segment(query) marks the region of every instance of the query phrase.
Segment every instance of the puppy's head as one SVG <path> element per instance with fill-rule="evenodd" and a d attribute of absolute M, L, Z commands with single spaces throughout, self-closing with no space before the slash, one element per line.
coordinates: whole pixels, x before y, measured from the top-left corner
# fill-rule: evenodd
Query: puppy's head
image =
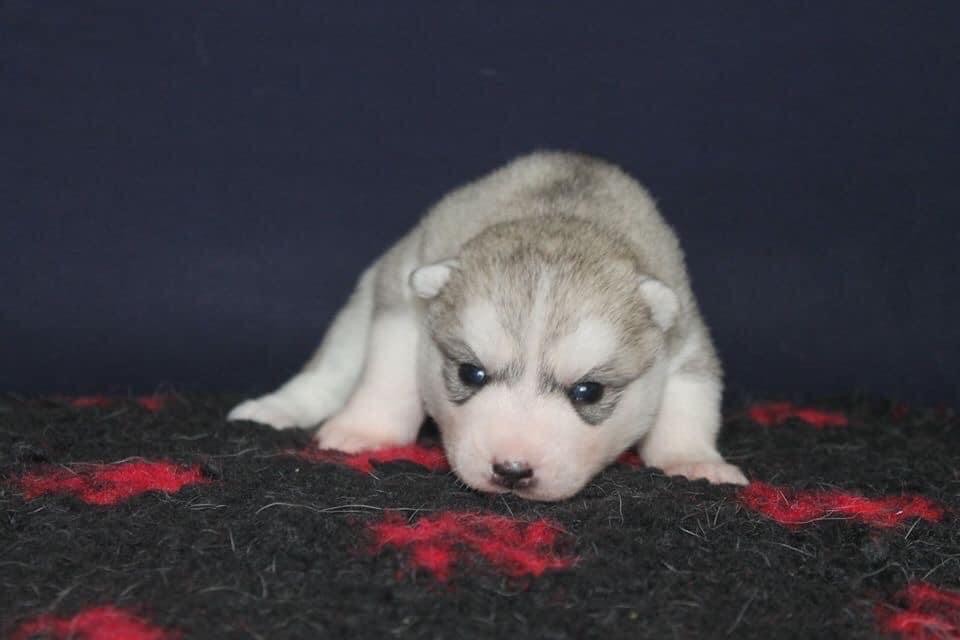
<path fill-rule="evenodd" d="M 665 377 L 664 338 L 678 315 L 678 299 L 668 287 L 641 274 L 628 248 L 585 221 L 559 217 L 537 222 L 514 222 L 493 226 L 467 244 L 456 259 L 422 267 L 411 275 L 411 287 L 426 303 L 428 338 L 420 346 L 419 380 L 427 411 L 439 426 L 452 468 L 465 483 L 481 491 L 512 492 L 529 499 L 558 500 L 574 495 L 598 472 L 648 430 L 658 410 Z"/>

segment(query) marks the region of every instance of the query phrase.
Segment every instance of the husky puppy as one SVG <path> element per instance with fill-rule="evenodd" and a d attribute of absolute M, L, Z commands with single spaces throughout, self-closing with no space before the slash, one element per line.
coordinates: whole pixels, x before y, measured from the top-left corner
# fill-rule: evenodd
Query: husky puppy
<path fill-rule="evenodd" d="M 616 167 L 597 159 L 567 153 L 543 152 L 527 155 L 445 196 L 423 219 L 363 273 L 350 299 L 335 318 L 317 352 L 301 372 L 273 393 L 241 403 L 229 413 L 229 420 L 251 420 L 279 428 L 320 426 L 316 446 L 350 452 L 413 443 L 426 414 L 437 422 L 452 469 L 467 485 L 486 492 L 510 492 L 534 500 L 557 500 L 572 496 L 625 449 L 636 445 L 644 462 L 669 474 L 718 483 L 746 484 L 746 477 L 717 453 L 716 438 L 720 426 L 721 366 L 691 290 L 679 242 L 642 186 Z"/>

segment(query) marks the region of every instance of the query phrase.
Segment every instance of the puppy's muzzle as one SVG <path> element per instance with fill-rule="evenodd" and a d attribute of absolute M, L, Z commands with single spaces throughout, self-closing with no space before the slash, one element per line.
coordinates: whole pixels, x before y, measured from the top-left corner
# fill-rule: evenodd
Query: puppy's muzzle
<path fill-rule="evenodd" d="M 495 484 L 510 489 L 526 487 L 533 483 L 534 470 L 525 462 L 519 461 L 509 461 L 505 462 L 495 462 L 492 466 L 493 474 L 492 479 Z"/>

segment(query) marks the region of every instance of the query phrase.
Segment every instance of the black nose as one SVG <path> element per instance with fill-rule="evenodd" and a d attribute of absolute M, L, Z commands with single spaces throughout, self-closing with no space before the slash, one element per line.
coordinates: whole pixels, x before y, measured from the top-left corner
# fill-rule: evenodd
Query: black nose
<path fill-rule="evenodd" d="M 529 484 L 534 474 L 533 470 L 526 462 L 512 461 L 500 463 L 494 463 L 492 467 L 493 471 L 493 480 L 495 483 L 508 488 L 513 488 Z"/>

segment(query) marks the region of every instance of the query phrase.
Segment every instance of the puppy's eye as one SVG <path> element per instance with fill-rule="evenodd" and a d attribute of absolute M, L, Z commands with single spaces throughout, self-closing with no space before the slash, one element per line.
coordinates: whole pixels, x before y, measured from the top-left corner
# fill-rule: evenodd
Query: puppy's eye
<path fill-rule="evenodd" d="M 599 401 L 603 397 L 604 391 L 603 385 L 595 382 L 580 382 L 570 387 L 567 392 L 569 399 L 575 404 L 593 404 Z"/>
<path fill-rule="evenodd" d="M 483 386 L 487 381 L 488 376 L 485 370 L 475 365 L 467 363 L 462 363 L 458 369 L 458 376 L 461 382 L 467 386 L 479 388 Z"/>

